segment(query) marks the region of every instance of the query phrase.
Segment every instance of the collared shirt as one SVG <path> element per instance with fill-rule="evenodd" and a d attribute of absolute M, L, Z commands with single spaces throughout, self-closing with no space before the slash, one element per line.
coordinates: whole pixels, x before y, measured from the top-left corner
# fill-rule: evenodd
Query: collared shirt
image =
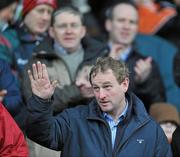
<path fill-rule="evenodd" d="M 57 54 L 61 56 L 65 55 L 69 55 L 69 53 L 60 45 L 61 44 L 56 41 L 54 41 L 54 49 Z M 73 53 L 75 53 L 83 49 L 81 44 L 80 43 L 78 50 Z"/>
<path fill-rule="evenodd" d="M 119 123 L 119 122 L 123 121 L 127 113 L 128 107 L 128 101 L 126 101 L 126 105 L 125 108 L 119 117 L 117 122 L 114 121 L 112 117 L 113 116 L 111 116 L 108 114 L 104 112 L 103 114 L 105 118 L 106 121 L 108 122 L 111 132 L 112 148 L 114 148 L 115 141 L 117 129 L 117 127 Z"/>
<path fill-rule="evenodd" d="M 125 51 L 119 54 L 118 59 L 124 61 L 126 61 L 131 52 L 132 48 L 133 47 L 128 47 Z M 112 45 L 111 41 L 108 45 L 109 45 L 110 51 L 112 47 Z"/>

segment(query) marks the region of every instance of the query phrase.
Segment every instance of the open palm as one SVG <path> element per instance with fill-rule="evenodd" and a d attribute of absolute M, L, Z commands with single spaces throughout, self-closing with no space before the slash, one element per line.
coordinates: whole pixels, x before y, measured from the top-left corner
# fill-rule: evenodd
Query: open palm
<path fill-rule="evenodd" d="M 45 64 L 40 64 L 42 63 L 38 61 L 37 63 L 32 65 L 32 71 L 30 70 L 28 70 L 29 78 L 30 78 L 31 86 L 33 94 L 34 94 L 43 99 L 47 99 L 51 98 L 52 94 L 53 95 L 55 88 L 57 84 L 57 81 L 50 82 L 46 66 Z"/>

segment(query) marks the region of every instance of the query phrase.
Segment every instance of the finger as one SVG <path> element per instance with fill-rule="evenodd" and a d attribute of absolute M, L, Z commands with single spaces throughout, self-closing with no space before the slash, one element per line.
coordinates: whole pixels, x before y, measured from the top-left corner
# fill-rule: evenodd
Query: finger
<path fill-rule="evenodd" d="M 48 80 L 49 80 L 49 78 L 47 69 L 45 64 L 42 64 L 42 77 Z M 50 82 L 51 81 L 49 81 L 49 82 Z"/>
<path fill-rule="evenodd" d="M 147 57 L 145 60 L 145 62 L 150 63 L 152 62 L 152 57 Z"/>
<path fill-rule="evenodd" d="M 38 79 L 38 75 L 37 68 L 36 64 L 33 64 L 32 67 L 33 72 L 34 80 L 37 80 Z"/>
<path fill-rule="evenodd" d="M 41 79 L 43 77 L 43 73 L 42 75 L 43 71 L 42 65 L 40 61 L 37 62 L 38 78 Z"/>
<path fill-rule="evenodd" d="M 140 68 L 136 67 L 134 69 L 137 76 L 140 76 L 142 72 Z"/>
<path fill-rule="evenodd" d="M 31 70 L 26 71 L 28 72 L 28 74 L 31 84 L 34 80 Z"/>
<path fill-rule="evenodd" d="M 56 87 L 57 87 L 58 83 L 58 82 L 59 81 L 55 80 L 53 81 L 52 82 L 52 87 L 54 91 Z"/>
<path fill-rule="evenodd" d="M 140 68 L 144 66 L 145 61 L 141 59 L 140 58 L 137 62 L 136 60 L 136 66 Z"/>

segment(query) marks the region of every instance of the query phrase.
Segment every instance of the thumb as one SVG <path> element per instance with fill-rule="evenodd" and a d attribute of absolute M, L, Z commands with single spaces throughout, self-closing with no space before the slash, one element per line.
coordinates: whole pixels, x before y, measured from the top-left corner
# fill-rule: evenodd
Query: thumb
<path fill-rule="evenodd" d="M 52 80 L 52 86 L 54 90 L 57 86 L 58 84 L 58 83 L 57 79 L 56 81 L 55 79 L 53 82 Z"/>
<path fill-rule="evenodd" d="M 151 63 L 152 61 L 152 57 L 147 57 L 144 61 L 148 63 Z"/>

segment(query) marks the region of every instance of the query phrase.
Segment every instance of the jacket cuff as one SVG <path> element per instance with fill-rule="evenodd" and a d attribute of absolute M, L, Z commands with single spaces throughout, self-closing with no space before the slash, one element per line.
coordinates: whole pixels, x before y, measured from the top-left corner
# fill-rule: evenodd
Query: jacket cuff
<path fill-rule="evenodd" d="M 31 95 L 38 101 L 42 103 L 48 103 L 49 104 L 50 103 L 51 105 L 54 99 L 53 98 L 53 95 L 51 98 L 47 99 L 40 98 L 40 97 L 34 94 Z"/>

